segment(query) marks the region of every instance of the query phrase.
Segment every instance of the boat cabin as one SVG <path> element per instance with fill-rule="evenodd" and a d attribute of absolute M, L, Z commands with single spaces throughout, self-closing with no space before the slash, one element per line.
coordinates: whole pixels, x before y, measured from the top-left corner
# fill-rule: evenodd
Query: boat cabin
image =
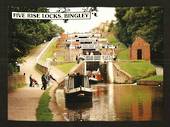
<path fill-rule="evenodd" d="M 68 89 L 72 89 L 80 87 L 90 88 L 88 76 L 78 74 L 76 75 L 70 75 L 66 77 L 68 78 L 65 78 L 65 87 Z"/>

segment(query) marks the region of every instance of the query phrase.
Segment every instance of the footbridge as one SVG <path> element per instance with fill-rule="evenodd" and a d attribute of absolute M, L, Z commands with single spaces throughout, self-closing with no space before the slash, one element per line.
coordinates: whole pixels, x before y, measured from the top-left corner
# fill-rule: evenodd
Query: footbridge
<path fill-rule="evenodd" d="M 115 60 L 115 56 L 109 55 L 82 55 L 78 58 L 81 60 L 83 60 L 87 62 L 110 62 Z"/>

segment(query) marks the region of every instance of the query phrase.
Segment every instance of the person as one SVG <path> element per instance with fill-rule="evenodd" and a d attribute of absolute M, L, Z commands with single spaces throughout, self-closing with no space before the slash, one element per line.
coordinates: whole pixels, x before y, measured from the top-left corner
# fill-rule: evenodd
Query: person
<path fill-rule="evenodd" d="M 30 78 L 30 87 L 34 87 L 34 84 L 38 86 L 38 82 L 33 78 L 32 77 L 32 73 L 29 78 Z"/>
<path fill-rule="evenodd" d="M 32 73 L 29 78 L 30 80 L 30 85 L 28 86 L 33 87 L 33 82 Z"/>
<path fill-rule="evenodd" d="M 57 82 L 58 83 L 56 79 L 50 74 L 49 73 L 48 71 L 45 77 L 47 81 L 48 86 L 49 85 L 50 79 L 51 79 Z"/>
<path fill-rule="evenodd" d="M 32 79 L 33 81 L 33 88 L 36 84 L 37 86 L 38 88 L 39 86 L 38 82 L 34 79 Z"/>
<path fill-rule="evenodd" d="M 42 89 L 46 90 L 47 84 L 47 80 L 45 76 L 45 74 L 43 74 L 41 78 L 42 84 L 41 90 L 44 90 Z"/>

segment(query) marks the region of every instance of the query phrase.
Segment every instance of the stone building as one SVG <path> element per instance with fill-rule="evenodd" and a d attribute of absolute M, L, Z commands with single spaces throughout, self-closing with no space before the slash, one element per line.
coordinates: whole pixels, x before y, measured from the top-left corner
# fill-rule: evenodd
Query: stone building
<path fill-rule="evenodd" d="M 135 41 L 133 43 L 130 47 L 130 60 L 143 60 L 150 61 L 150 44 L 148 43 L 143 39 L 139 37 L 136 37 Z"/>

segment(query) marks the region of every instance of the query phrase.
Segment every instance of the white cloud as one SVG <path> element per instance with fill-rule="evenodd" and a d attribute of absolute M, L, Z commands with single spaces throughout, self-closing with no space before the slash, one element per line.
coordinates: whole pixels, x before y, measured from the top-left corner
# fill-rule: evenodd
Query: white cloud
<path fill-rule="evenodd" d="M 56 24 L 60 26 L 64 29 L 66 33 L 81 32 L 87 32 L 89 31 L 100 24 L 102 22 L 114 20 L 116 20 L 115 13 L 115 8 L 107 7 L 98 7 L 97 17 L 96 17 L 92 15 L 91 19 L 89 20 L 68 20 L 67 24 L 66 22 L 65 24 L 63 20 L 52 20 L 52 23 Z M 77 11 L 83 8 L 70 8 L 71 11 Z M 57 8 L 49 8 L 50 12 L 55 12 Z"/>

